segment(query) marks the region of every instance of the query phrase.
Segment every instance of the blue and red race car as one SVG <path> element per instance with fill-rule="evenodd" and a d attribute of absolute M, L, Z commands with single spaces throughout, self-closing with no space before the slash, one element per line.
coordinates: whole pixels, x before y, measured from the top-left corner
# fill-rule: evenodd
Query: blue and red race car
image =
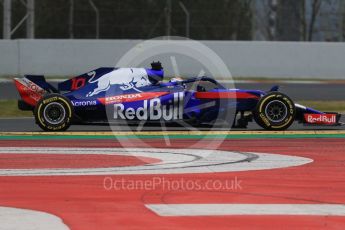
<path fill-rule="evenodd" d="M 103 122 L 110 123 L 116 120 L 121 120 L 137 122 L 184 122 L 196 126 L 203 124 L 213 124 L 220 121 L 229 123 L 229 127 L 246 127 L 249 121 L 254 121 L 266 130 L 286 130 L 294 121 L 314 125 L 339 125 L 340 114 L 334 113 L 327 113 L 315 110 L 295 103 L 287 96 L 277 91 L 279 87 L 274 87 L 268 92 L 256 90 L 227 89 L 213 78 L 205 77 L 196 77 L 185 80 L 175 78 L 167 82 L 163 81 L 164 72 L 160 62 L 153 62 L 150 68 L 99 68 L 59 83 L 57 89 L 46 81 L 44 76 L 26 75 L 22 78 L 14 78 L 15 84 L 22 99 L 17 102 L 20 110 L 32 110 L 37 124 L 45 131 L 61 131 L 66 130 L 73 124 L 90 124 Z"/>

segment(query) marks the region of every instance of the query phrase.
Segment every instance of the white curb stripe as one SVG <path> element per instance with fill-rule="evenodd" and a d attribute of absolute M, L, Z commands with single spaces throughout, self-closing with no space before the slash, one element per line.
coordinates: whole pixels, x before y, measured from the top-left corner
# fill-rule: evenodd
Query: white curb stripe
<path fill-rule="evenodd" d="M 0 169 L 0 175 L 9 176 L 62 175 L 129 175 L 152 174 L 173 174 L 196 173 L 233 172 L 239 171 L 258 170 L 281 168 L 303 165 L 312 162 L 312 159 L 301 157 L 276 154 L 236 152 L 216 150 L 196 149 L 179 149 L 157 148 L 70 148 L 48 147 L 1 147 L 0 154 L 91 154 L 110 155 L 150 157 L 162 160 L 158 163 L 149 164 L 138 166 L 110 167 L 104 168 L 85 168 L 71 169 L 67 168 L 51 169 Z"/>
<path fill-rule="evenodd" d="M 145 204 L 146 207 L 160 216 L 213 216 L 236 215 L 309 215 L 332 216 L 345 216 L 345 205 L 341 204 Z"/>
<path fill-rule="evenodd" d="M 67 230 L 69 229 L 63 222 L 60 218 L 54 215 L 47 213 L 39 211 L 24 209 L 5 207 L 0 207 L 0 229 L 4 229 L 27 230 Z"/>

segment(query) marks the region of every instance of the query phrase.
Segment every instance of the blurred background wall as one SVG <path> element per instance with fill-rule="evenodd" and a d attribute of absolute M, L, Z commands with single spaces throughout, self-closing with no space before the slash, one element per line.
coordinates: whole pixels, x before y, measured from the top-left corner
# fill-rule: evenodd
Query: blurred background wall
<path fill-rule="evenodd" d="M 330 42 L 326 43 L 316 42 L 312 43 L 302 42 L 272 42 L 222 41 L 217 41 L 203 40 L 202 43 L 212 49 L 224 62 L 230 70 L 233 76 L 243 77 L 272 78 L 306 78 L 329 79 L 345 79 L 345 44 Z M 114 67 L 123 55 L 142 40 L 62 40 L 38 39 L 32 40 L 21 39 L 17 40 L 4 40 L 0 41 L 0 48 L 2 54 L 0 58 L 0 72 L 4 75 L 43 74 L 50 76 L 66 76 L 80 74 L 101 66 L 107 66 Z M 182 59 L 177 58 L 177 62 L 181 69 L 188 69 L 182 73 L 189 76 L 197 75 L 200 67 L 193 62 L 183 63 Z M 163 65 L 168 75 L 173 73 L 170 61 L 162 59 Z M 151 61 L 157 61 L 154 57 Z M 189 65 L 184 68 L 183 65 Z"/>
<path fill-rule="evenodd" d="M 140 41 L 160 36 L 181 36 L 201 41 L 216 52 L 225 61 L 234 76 L 296 78 L 345 78 L 343 61 L 345 57 L 344 47 L 345 31 L 345 1 L 341 0 L 218 0 L 214 1 L 204 0 L 42 0 L 1 0 L 0 9 L 2 39 L 0 43 L 0 75 L 16 75 L 25 73 L 54 75 L 54 76 L 79 74 L 97 66 L 113 66 L 122 55 Z"/>

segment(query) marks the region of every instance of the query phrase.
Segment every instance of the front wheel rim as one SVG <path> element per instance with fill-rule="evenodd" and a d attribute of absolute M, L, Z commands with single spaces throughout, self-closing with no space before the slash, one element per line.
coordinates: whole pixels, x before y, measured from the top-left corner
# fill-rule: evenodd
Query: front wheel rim
<path fill-rule="evenodd" d="M 270 102 L 269 102 L 266 107 L 265 110 L 265 114 L 267 118 L 268 119 L 272 122 L 277 123 L 281 122 L 286 118 L 288 114 L 288 110 L 287 107 L 282 101 L 278 100 L 274 100 Z"/>

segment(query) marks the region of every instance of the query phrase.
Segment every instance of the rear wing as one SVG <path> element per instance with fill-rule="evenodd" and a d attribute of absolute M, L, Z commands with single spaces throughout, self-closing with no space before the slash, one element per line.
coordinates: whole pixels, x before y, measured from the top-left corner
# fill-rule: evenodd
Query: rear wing
<path fill-rule="evenodd" d="M 43 96 L 44 95 L 48 93 L 58 93 L 58 90 L 50 84 L 45 80 L 44 76 L 40 75 L 26 75 L 22 78 L 14 78 L 14 82 L 20 96 L 25 103 L 33 107 L 37 104 L 37 103 Z"/>

